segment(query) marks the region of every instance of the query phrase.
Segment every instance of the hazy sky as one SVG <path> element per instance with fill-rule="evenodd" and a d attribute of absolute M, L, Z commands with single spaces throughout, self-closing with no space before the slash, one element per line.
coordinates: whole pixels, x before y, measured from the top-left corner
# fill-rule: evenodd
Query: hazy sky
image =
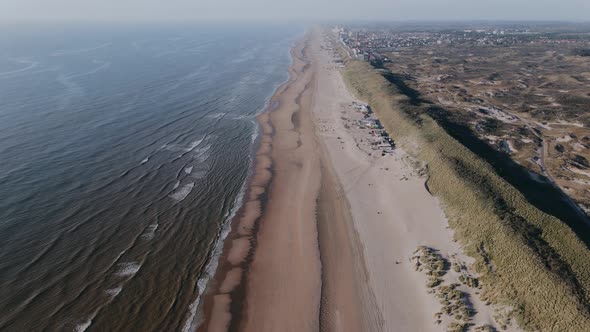
<path fill-rule="evenodd" d="M 581 20 L 590 21 L 590 0 L 0 0 L 0 20 L 43 19 L 158 20 L 201 20 L 240 19 L 244 20 L 267 19 L 337 19 L 420 20 L 493 19 L 524 20 Z"/>

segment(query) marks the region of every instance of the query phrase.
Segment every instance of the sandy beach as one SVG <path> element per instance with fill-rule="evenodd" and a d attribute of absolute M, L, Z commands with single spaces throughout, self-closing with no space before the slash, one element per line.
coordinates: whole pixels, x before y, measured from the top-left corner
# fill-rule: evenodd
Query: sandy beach
<path fill-rule="evenodd" d="M 233 223 L 215 277 L 205 293 L 200 331 L 444 331 L 446 324 L 435 324 L 433 317 L 441 308 L 438 299 L 428 292 L 426 275 L 415 270 L 411 258 L 419 245 L 435 248 L 445 257 L 456 257 L 468 262 L 455 242 L 438 201 L 426 191 L 425 180 L 416 169 L 414 161 L 401 149 L 385 154 L 369 148 L 367 131 L 350 125 L 362 115 L 352 106 L 357 101 L 347 89 L 331 52 L 319 30 L 313 30 L 293 47 L 289 81 L 279 88 L 271 100 L 271 109 L 258 117 L 263 132 L 246 201 Z M 480 302 L 473 290 L 462 286 L 477 313 L 471 322 L 494 325 L 491 310 Z M 452 283 L 457 276 L 451 271 L 444 280 Z"/>
<path fill-rule="evenodd" d="M 321 291 L 320 264 L 315 213 L 320 179 L 320 160 L 310 112 L 313 70 L 305 56 L 306 41 L 302 40 L 292 47 L 293 63 L 289 70 L 290 79 L 277 90 L 270 103 L 272 109 L 260 115 L 258 119 L 263 133 L 246 202 L 232 225 L 232 232 L 227 238 L 214 283 L 210 285 L 204 303 L 204 320 L 199 329 L 205 331 L 224 331 L 230 328 L 251 331 L 266 331 L 287 330 L 300 331 L 317 329 Z"/>
<path fill-rule="evenodd" d="M 338 69 L 339 65 L 326 50 L 328 45 L 313 55 L 318 64 L 318 70 L 313 111 L 323 151 L 326 155 L 324 168 L 333 170 L 338 184 L 336 191 L 348 201 L 354 231 L 348 231 L 362 247 L 355 264 L 365 264 L 366 276 L 357 279 L 369 284 L 357 284 L 357 288 L 362 290 L 363 307 L 374 305 L 373 310 L 364 311 L 364 330 L 395 331 L 443 331 L 445 326 L 433 324 L 433 315 L 441 310 L 438 299 L 427 291 L 425 276 L 416 272 L 410 258 L 418 246 L 434 247 L 446 258 L 453 256 L 464 261 L 469 261 L 457 243 L 452 240 L 452 232 L 437 199 L 429 194 L 425 185 L 426 178 L 415 167 L 416 161 L 400 148 L 383 155 L 380 149 L 373 150 L 368 143 L 371 136 L 367 134 L 368 129 L 358 129 L 352 124 L 363 117 L 352 103 L 362 103 L 349 92 Z M 483 304 L 473 290 L 465 287 L 460 289 L 468 294 L 477 313 L 473 319 L 473 323 L 494 325 L 491 309 Z M 447 277 L 450 282 L 455 282 L 456 277 L 451 273 Z"/>

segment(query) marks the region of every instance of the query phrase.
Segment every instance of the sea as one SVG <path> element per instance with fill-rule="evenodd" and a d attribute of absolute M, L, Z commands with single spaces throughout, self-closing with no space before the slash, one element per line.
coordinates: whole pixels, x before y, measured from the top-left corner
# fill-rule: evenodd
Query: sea
<path fill-rule="evenodd" d="M 215 268 L 216 257 L 233 215 L 239 207 L 257 143 L 258 126 L 254 117 L 263 110 L 275 89 L 288 78 L 289 50 L 295 40 L 303 34 L 302 26 L 237 24 L 45 22 L 0 24 L 0 211 L 0 331 L 189 331 L 197 325 L 200 294 Z"/>

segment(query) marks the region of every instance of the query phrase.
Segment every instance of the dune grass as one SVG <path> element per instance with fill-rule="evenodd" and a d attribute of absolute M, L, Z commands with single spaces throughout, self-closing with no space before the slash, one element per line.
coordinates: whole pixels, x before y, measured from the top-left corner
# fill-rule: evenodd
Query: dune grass
<path fill-rule="evenodd" d="M 482 299 L 509 308 L 512 316 L 521 328 L 531 331 L 590 331 L 590 252 L 572 231 L 558 219 L 544 213 L 528 203 L 521 193 L 495 173 L 492 167 L 453 138 L 424 111 L 425 106 L 411 102 L 366 62 L 347 60 L 343 74 L 348 85 L 358 98 L 370 104 L 384 126 L 400 147 L 427 165 L 429 190 L 440 200 L 456 238 L 462 245 L 466 254 L 475 259 L 474 269 L 483 288 Z"/>
<path fill-rule="evenodd" d="M 429 277 L 426 286 L 430 289 L 429 293 L 434 294 L 438 298 L 442 311 L 435 313 L 435 324 L 441 324 L 443 314 L 452 321 L 447 326 L 447 331 L 465 331 L 472 325 L 471 321 L 475 311 L 468 304 L 469 295 L 457 288 L 460 284 L 456 283 L 444 284 L 443 276 L 445 276 L 449 268 L 449 261 L 443 257 L 438 250 L 425 246 L 419 246 L 411 260 L 415 261 L 415 269 L 420 272 L 424 272 Z"/>

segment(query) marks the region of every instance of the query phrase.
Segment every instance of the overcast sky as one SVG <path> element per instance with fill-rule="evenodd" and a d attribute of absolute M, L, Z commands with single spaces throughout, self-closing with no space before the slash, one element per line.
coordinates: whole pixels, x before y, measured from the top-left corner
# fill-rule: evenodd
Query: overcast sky
<path fill-rule="evenodd" d="M 293 19 L 305 19 L 312 20 L 324 19 L 425 20 L 466 20 L 489 19 L 524 20 L 579 20 L 590 21 L 590 0 L 0 0 L 0 20 L 61 19 L 136 20 L 245 20 L 270 19 L 276 20 Z"/>

